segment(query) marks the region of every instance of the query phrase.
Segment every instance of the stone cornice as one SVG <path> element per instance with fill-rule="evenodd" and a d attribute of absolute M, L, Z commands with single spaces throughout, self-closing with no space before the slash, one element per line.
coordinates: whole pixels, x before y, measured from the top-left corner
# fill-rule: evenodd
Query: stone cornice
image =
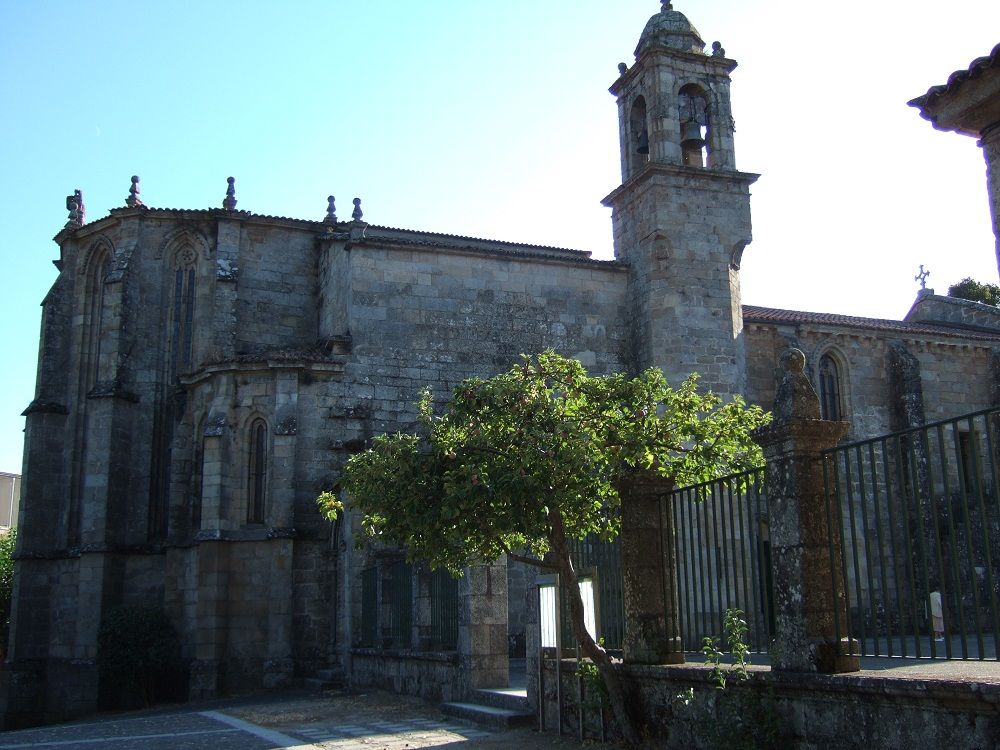
<path fill-rule="evenodd" d="M 638 173 L 633 176 L 603 199 L 601 204 L 613 208 L 626 193 L 633 192 L 659 177 L 685 180 L 685 188 L 721 191 L 735 186 L 742 189 L 748 189 L 760 176 L 759 174 L 709 168 L 693 167 L 654 162 L 650 162 Z"/>

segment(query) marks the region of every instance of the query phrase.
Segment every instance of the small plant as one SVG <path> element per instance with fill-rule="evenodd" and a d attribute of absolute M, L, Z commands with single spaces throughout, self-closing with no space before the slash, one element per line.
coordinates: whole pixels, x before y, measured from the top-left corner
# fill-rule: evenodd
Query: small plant
<path fill-rule="evenodd" d="M 710 681 L 720 690 L 724 690 L 726 686 L 726 677 L 724 672 L 721 667 L 721 661 L 724 655 L 719 649 L 719 638 L 706 636 L 703 640 L 701 651 L 705 658 L 705 663 L 712 666 L 712 670 L 710 674 Z"/>
<path fill-rule="evenodd" d="M 748 627 L 742 611 L 738 609 L 727 609 L 724 624 L 724 628 L 728 645 L 734 661 L 733 672 L 738 680 L 747 680 L 749 676 L 747 668 L 749 664 L 749 649 L 746 642 Z"/>
<path fill-rule="evenodd" d="M 729 750 L 753 750 L 777 747 L 780 739 L 780 722 L 773 694 L 764 697 L 756 690 L 726 690 L 731 681 L 742 682 L 749 680 L 750 651 L 747 644 L 748 626 L 740 609 L 728 609 L 724 615 L 723 634 L 732 662 L 731 668 L 723 668 L 723 661 L 728 655 L 722 650 L 719 637 L 704 637 L 701 651 L 711 669 L 709 680 L 717 690 L 714 700 L 704 702 L 696 700 L 694 688 L 689 688 L 674 695 L 671 708 L 674 714 L 687 728 L 697 747 L 725 748 Z"/>
<path fill-rule="evenodd" d="M 587 708 L 600 708 L 606 705 L 607 697 L 607 690 L 601 677 L 597 665 L 590 661 L 581 659 L 577 665 L 576 676 L 582 681 L 587 699 L 584 704 Z"/>

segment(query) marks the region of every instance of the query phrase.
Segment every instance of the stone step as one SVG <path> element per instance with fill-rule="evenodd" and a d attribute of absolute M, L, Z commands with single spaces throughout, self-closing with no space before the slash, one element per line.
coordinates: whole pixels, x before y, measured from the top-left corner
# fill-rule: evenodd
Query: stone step
<path fill-rule="evenodd" d="M 523 712 L 479 704 L 457 702 L 441 703 L 440 710 L 446 715 L 474 723 L 478 725 L 497 730 L 503 731 L 519 727 L 534 726 L 536 721 L 534 712 Z"/>
<path fill-rule="evenodd" d="M 509 688 L 489 688 L 475 690 L 473 694 L 473 702 L 480 704 L 523 713 L 532 713 L 532 708 L 527 699 L 527 690 L 523 688 L 513 687 Z"/>
<path fill-rule="evenodd" d="M 343 686 L 343 675 L 339 670 L 325 669 L 314 670 L 312 675 L 301 678 L 302 687 L 319 691 L 338 688 Z"/>

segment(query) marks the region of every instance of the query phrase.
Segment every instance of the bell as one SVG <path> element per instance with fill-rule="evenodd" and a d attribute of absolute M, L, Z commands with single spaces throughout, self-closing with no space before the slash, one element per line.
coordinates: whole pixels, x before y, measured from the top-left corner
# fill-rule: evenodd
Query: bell
<path fill-rule="evenodd" d="M 694 148 L 701 149 L 706 143 L 702 136 L 701 127 L 697 122 L 689 121 L 682 124 L 682 134 L 681 145 L 685 148 Z"/>
<path fill-rule="evenodd" d="M 644 128 L 638 135 L 637 153 L 643 155 L 649 155 L 649 147 L 648 130 Z"/>

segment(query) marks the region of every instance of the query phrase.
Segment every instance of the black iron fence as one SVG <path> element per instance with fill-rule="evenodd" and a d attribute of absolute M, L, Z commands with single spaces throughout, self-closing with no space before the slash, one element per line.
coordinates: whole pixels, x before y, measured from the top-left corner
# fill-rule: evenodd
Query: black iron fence
<path fill-rule="evenodd" d="M 773 632 L 773 602 L 770 569 L 767 505 L 763 492 L 764 469 L 752 471 L 677 490 L 662 499 L 670 505 L 673 519 L 680 621 L 683 646 L 686 651 L 699 651 L 705 636 L 722 637 L 726 609 L 741 609 L 748 624 L 748 644 L 753 652 L 766 652 Z"/>
<path fill-rule="evenodd" d="M 412 565 L 404 559 L 394 556 L 384 556 L 375 558 L 372 565 L 361 571 L 361 587 L 360 636 L 356 644 L 363 647 L 394 649 L 414 649 L 440 651 L 455 650 L 458 639 L 458 582 L 444 569 L 432 571 L 423 565 Z"/>
<path fill-rule="evenodd" d="M 773 629 L 773 601 L 771 590 L 767 505 L 763 492 L 763 468 L 674 491 L 661 497 L 660 534 L 673 534 L 673 548 L 676 552 L 678 603 L 684 650 L 699 652 L 704 636 L 722 636 L 726 609 L 735 608 L 743 610 L 749 628 L 748 639 L 752 652 L 766 652 Z M 623 583 L 620 539 L 609 542 L 594 537 L 571 543 L 571 554 L 580 577 L 593 581 L 598 634 L 610 650 L 621 650 L 624 633 Z M 572 642 L 568 619 L 563 612 L 563 641 Z"/>
<path fill-rule="evenodd" d="M 846 593 L 847 631 L 837 637 L 850 637 L 863 656 L 996 659 L 1000 619 L 997 561 L 1000 557 L 1000 513 L 997 482 L 1000 477 L 1000 410 L 992 409 L 875 439 L 842 445 L 824 454 L 827 514 L 841 523 L 842 542 L 839 552 L 831 546 L 831 570 L 842 570 L 838 589 Z"/>

